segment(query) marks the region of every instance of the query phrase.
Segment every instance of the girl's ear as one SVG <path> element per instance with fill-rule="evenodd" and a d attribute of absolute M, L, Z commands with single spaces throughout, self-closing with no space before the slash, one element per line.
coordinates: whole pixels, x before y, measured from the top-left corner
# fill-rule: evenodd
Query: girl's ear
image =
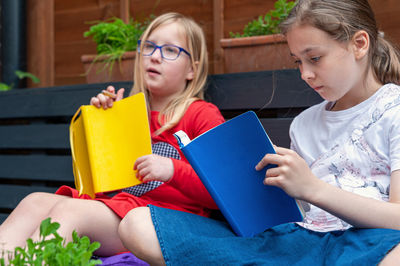
<path fill-rule="evenodd" d="M 358 59 L 362 59 L 366 54 L 367 56 L 368 52 L 370 44 L 370 40 L 369 36 L 367 32 L 363 30 L 359 30 L 361 31 L 356 32 L 353 37 L 352 40 L 352 45 L 354 50 L 355 58 Z"/>
<path fill-rule="evenodd" d="M 199 63 L 200 62 L 196 61 L 194 62 L 194 66 L 190 66 L 189 70 L 188 71 L 186 76 L 186 80 L 193 80 L 197 67 Z"/>

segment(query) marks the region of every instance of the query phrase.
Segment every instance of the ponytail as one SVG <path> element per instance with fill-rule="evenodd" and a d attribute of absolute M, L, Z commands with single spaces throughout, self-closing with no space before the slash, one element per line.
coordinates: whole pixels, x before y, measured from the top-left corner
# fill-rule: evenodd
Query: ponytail
<path fill-rule="evenodd" d="M 400 85 L 400 53 L 398 49 L 392 45 L 389 41 L 385 39 L 382 33 L 379 33 L 378 36 L 375 51 L 372 51 L 372 58 L 371 63 L 375 74 L 379 81 L 383 84 L 392 83 Z"/>

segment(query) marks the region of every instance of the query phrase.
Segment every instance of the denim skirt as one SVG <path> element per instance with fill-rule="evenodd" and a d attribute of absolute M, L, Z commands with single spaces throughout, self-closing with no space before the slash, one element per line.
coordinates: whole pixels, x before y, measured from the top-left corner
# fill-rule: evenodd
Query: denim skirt
<path fill-rule="evenodd" d="M 400 231 L 388 229 L 362 229 L 352 228 L 345 231 L 317 232 L 306 229 L 294 223 L 283 224 L 269 229 L 253 237 L 237 237 L 226 222 L 203 217 L 197 215 L 149 205 L 153 222 L 165 261 L 167 265 L 377 265 L 391 249 L 400 243 Z"/>

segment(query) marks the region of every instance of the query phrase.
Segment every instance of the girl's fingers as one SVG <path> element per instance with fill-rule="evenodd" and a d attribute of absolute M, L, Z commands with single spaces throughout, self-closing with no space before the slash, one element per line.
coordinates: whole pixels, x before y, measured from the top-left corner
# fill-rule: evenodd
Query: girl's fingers
<path fill-rule="evenodd" d="M 265 179 L 264 177 L 263 184 L 265 185 L 281 187 L 282 188 L 281 184 L 282 182 L 282 178 L 280 177 L 266 177 Z"/>
<path fill-rule="evenodd" d="M 115 88 L 112 86 L 108 86 L 106 90 L 113 94 L 115 93 Z"/>
<path fill-rule="evenodd" d="M 280 155 L 284 155 L 288 154 L 292 152 L 292 150 L 286 148 L 275 146 L 274 146 L 276 153 Z"/>
<path fill-rule="evenodd" d="M 115 100 L 116 101 L 118 101 L 122 99 L 123 98 L 125 89 L 123 88 L 119 89 L 117 92 L 117 96 Z"/>
<path fill-rule="evenodd" d="M 97 97 L 92 97 L 90 101 L 90 104 L 98 108 L 102 107 L 101 106 L 100 101 Z"/>
<path fill-rule="evenodd" d="M 257 171 L 261 170 L 269 164 L 274 164 L 279 165 L 281 156 L 277 154 L 266 154 L 256 166 L 255 168 Z"/>
<path fill-rule="evenodd" d="M 279 167 L 275 167 L 268 169 L 266 172 L 265 176 L 268 177 L 276 177 L 280 175 L 280 171 Z"/>

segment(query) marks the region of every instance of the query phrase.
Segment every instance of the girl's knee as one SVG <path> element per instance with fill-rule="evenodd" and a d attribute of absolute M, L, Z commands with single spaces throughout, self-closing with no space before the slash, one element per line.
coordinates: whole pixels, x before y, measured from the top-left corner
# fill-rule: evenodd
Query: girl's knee
<path fill-rule="evenodd" d="M 381 266 L 385 266 L 398 265 L 398 264 L 400 260 L 400 244 L 399 244 L 393 248 L 386 256 L 381 262 L 379 265 Z"/>
<path fill-rule="evenodd" d="M 38 210 L 43 209 L 43 205 L 47 202 L 48 202 L 48 193 L 42 192 L 34 192 L 26 196 L 22 199 L 18 205 L 21 208 L 25 208 L 28 210 L 35 211 L 33 210 L 40 209 Z"/>
<path fill-rule="evenodd" d="M 123 218 L 119 226 L 119 227 L 118 231 L 121 238 L 131 238 L 136 235 L 136 232 L 140 232 L 143 226 L 143 222 L 149 219 L 150 217 L 149 207 L 139 207 L 129 211 L 127 215 Z"/>

